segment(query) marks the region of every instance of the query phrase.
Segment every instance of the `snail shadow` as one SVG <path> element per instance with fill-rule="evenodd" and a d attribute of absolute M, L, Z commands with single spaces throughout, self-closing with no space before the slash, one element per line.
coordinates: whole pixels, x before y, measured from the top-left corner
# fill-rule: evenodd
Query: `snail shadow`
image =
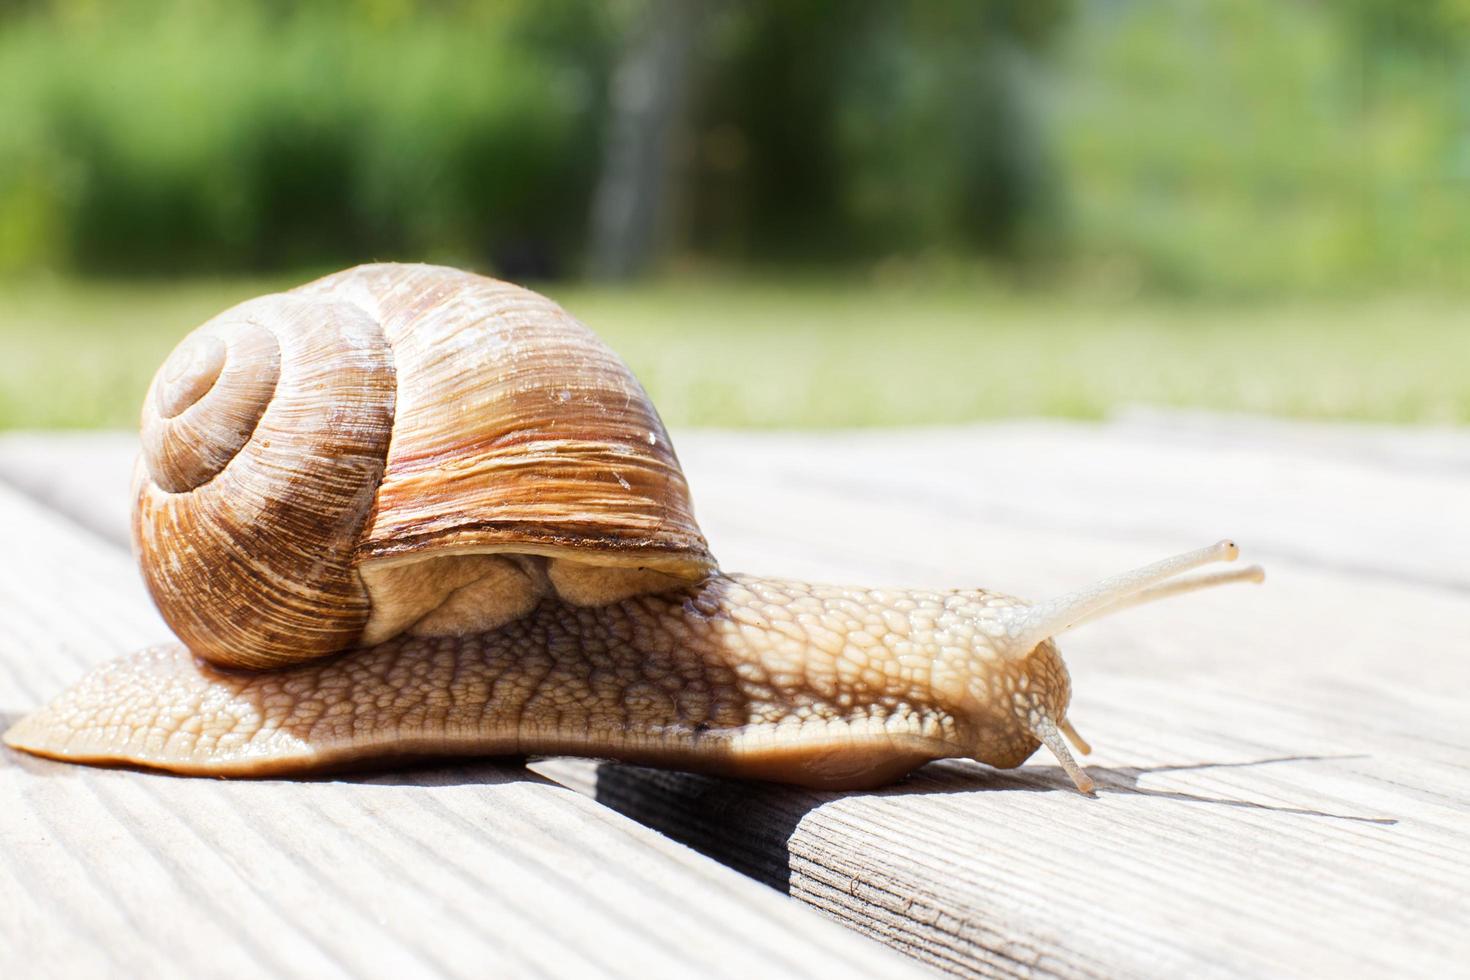
<path fill-rule="evenodd" d="M 1184 802 L 1211 804 L 1227 807 L 1382 826 L 1394 826 L 1399 822 L 1397 818 L 1391 817 L 1336 813 L 1313 808 L 1270 804 L 1241 799 L 1208 796 L 1173 790 L 1154 789 L 1140 785 L 1140 777 L 1164 773 L 1252 767 L 1289 762 L 1321 762 L 1344 761 L 1368 758 L 1364 755 L 1271 756 L 1263 759 L 1226 763 L 1199 763 L 1145 767 L 1089 768 L 1101 791 L 1122 793 Z"/>
<path fill-rule="evenodd" d="M 392 760 L 374 759 L 290 778 L 302 781 L 330 783 L 346 783 L 386 787 L 425 788 L 453 786 L 495 786 L 529 782 L 549 786 L 557 786 L 553 781 L 527 768 L 523 757 L 505 756 L 435 755 L 404 757 Z"/>
<path fill-rule="evenodd" d="M 826 792 L 610 763 L 599 764 L 595 774 L 596 800 L 778 890 L 790 894 L 795 860 L 793 848 L 804 820 L 825 806 L 850 799 L 971 795 L 981 797 L 1002 793 L 1065 793 L 1076 797 L 1082 806 L 1092 802 L 1078 795 L 1066 773 L 1058 766 L 1030 766 L 1017 770 L 995 770 L 957 759 L 929 764 L 893 786 L 871 791 Z M 1396 825 L 1396 818 L 1339 813 L 1143 786 L 1144 777 L 1172 772 L 1251 767 L 1290 762 L 1339 761 L 1363 756 L 1301 756 L 1272 757 L 1242 762 L 1181 764 L 1150 767 L 1087 767 L 1098 786 L 1098 796 L 1123 795 L 1305 818 L 1385 826 Z M 893 831 L 892 810 L 874 820 L 874 833 L 852 838 L 848 843 L 869 853 L 885 849 L 882 838 Z M 901 832 L 890 839 L 896 853 L 906 848 Z M 860 813 L 843 815 L 845 825 L 863 819 Z M 1161 820 L 1178 820 L 1178 810 L 1160 816 Z"/>

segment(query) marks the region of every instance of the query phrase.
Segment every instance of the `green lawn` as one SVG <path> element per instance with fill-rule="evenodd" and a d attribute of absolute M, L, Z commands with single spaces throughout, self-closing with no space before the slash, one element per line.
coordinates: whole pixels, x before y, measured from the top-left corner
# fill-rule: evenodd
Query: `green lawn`
<path fill-rule="evenodd" d="M 930 423 L 1025 415 L 1094 418 L 1127 404 L 1178 406 L 1302 417 L 1470 424 L 1470 318 L 1457 300 L 1430 297 L 1233 307 L 1141 301 L 1122 303 L 951 289 L 878 289 L 853 284 L 715 280 L 624 288 L 554 285 L 545 290 L 597 330 L 630 362 L 672 425 L 813 427 Z M 231 280 L 118 285 L 61 281 L 0 284 L 0 428 L 132 426 L 149 377 L 179 337 L 220 308 L 273 287 L 271 282 Z"/>

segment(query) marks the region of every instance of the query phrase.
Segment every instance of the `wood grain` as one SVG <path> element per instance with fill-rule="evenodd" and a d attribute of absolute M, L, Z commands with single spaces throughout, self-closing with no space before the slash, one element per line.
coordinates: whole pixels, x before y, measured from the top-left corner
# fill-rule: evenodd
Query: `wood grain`
<path fill-rule="evenodd" d="M 1133 975 L 1444 976 L 1463 964 L 1467 915 L 1465 817 L 1470 801 L 1461 753 L 1424 753 L 1423 741 L 1454 744 L 1453 705 L 1443 705 L 1436 724 L 1412 735 L 1363 731 L 1353 720 L 1380 709 L 1363 691 L 1338 691 L 1304 705 L 1235 690 L 1225 694 L 1136 681 L 1093 683 L 1086 703 L 1090 737 L 1105 737 L 1103 762 L 1088 769 L 1100 786 L 1096 801 L 1074 795 L 1059 768 L 1039 761 L 1010 773 L 959 763 L 935 763 L 888 792 L 842 796 L 743 786 L 687 775 L 603 764 L 592 777 L 592 792 L 602 801 L 933 965 L 961 975 Z"/>
<path fill-rule="evenodd" d="M 0 766 L 0 977 L 483 976 L 807 976 L 830 971 L 877 976 L 916 970 L 901 959 L 741 876 L 573 792 L 511 763 L 478 762 L 336 779 L 223 782 L 60 765 L 5 751 Z M 0 625 L 0 725 L 54 693 L 91 663 L 164 636 L 127 555 L 0 486 Z"/>
<path fill-rule="evenodd" d="M 1103 427 L 1028 422 L 942 431 L 809 437 L 712 434 L 679 442 L 708 537 L 726 567 L 895 584 L 987 585 L 1039 597 L 1228 533 L 1268 567 L 1268 582 L 1140 609 L 1062 638 L 1076 685 L 1072 717 L 1098 748 L 1090 770 L 1103 786 L 1097 801 L 1072 795 L 1063 773 L 1042 756 L 1012 774 L 957 762 L 934 765 L 888 793 L 839 796 L 730 784 L 688 775 L 555 761 L 539 768 L 937 967 L 962 975 L 1442 976 L 1462 970 L 1470 949 L 1462 923 L 1470 919 L 1470 724 L 1470 439 L 1459 433 L 1406 433 L 1401 445 L 1385 430 L 1139 416 Z"/>
<path fill-rule="evenodd" d="M 1095 624 L 1062 638 L 1076 687 L 1072 717 L 1097 747 L 1089 769 L 1102 785 L 1097 800 L 1079 797 L 1047 758 L 1007 773 L 959 762 L 933 765 L 888 792 L 821 794 L 618 766 L 552 759 L 533 767 L 933 966 L 968 976 L 1455 976 L 1470 959 L 1470 722 L 1470 434 L 1138 414 L 1102 425 L 1027 422 L 944 430 L 822 435 L 675 433 L 702 525 L 724 568 L 873 584 L 990 586 L 1036 598 L 1228 534 L 1268 567 L 1268 583 L 1175 600 Z M 104 519 L 100 495 L 82 519 L 116 537 L 126 506 Z"/>

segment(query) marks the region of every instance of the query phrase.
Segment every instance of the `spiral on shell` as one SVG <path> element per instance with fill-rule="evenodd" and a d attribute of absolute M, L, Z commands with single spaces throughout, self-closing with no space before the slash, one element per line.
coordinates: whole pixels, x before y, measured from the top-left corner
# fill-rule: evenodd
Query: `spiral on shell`
<path fill-rule="evenodd" d="M 135 475 L 134 540 L 147 585 L 167 622 L 195 654 L 221 666 L 274 667 L 322 656 L 414 629 L 449 631 L 490 626 L 526 612 L 552 590 L 571 601 L 591 604 L 704 576 L 715 566 L 693 516 L 687 485 L 657 413 L 627 367 L 587 329 L 546 298 L 518 287 L 451 269 L 386 264 L 353 268 L 286 293 L 249 300 L 213 318 L 184 339 L 160 369 L 144 401 L 142 455 Z"/>

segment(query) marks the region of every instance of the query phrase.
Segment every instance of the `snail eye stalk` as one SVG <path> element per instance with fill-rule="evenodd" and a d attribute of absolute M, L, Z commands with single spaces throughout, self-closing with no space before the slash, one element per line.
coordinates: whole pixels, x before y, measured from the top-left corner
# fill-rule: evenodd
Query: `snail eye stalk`
<path fill-rule="evenodd" d="M 997 643 L 1003 656 L 1019 660 L 1029 655 L 1040 643 L 1084 623 L 1139 605 L 1168 597 L 1235 582 L 1263 582 L 1264 572 L 1259 565 L 1192 576 L 1183 574 L 1207 564 L 1235 561 L 1239 552 L 1234 542 L 1223 540 L 1211 546 L 1182 554 L 1111 577 L 1084 589 L 1032 605 L 1011 607 L 1003 612 L 1005 633 Z M 1096 785 L 1075 760 L 1066 744 L 1068 739 L 1083 756 L 1092 750 L 1066 717 L 1056 719 L 1041 711 L 1030 718 L 1026 726 L 1053 754 L 1081 793 L 1092 794 Z"/>
<path fill-rule="evenodd" d="M 1012 607 L 1004 612 L 1005 635 L 998 640 L 1002 655 L 1016 659 L 1025 658 L 1040 643 L 1086 622 L 1147 602 L 1228 583 L 1264 581 L 1264 570 L 1254 565 L 1232 571 L 1180 578 L 1184 573 L 1208 564 L 1234 561 L 1240 552 L 1234 542 L 1223 540 L 1213 545 L 1171 557 L 1103 580 L 1081 590 L 1027 606 Z"/>

